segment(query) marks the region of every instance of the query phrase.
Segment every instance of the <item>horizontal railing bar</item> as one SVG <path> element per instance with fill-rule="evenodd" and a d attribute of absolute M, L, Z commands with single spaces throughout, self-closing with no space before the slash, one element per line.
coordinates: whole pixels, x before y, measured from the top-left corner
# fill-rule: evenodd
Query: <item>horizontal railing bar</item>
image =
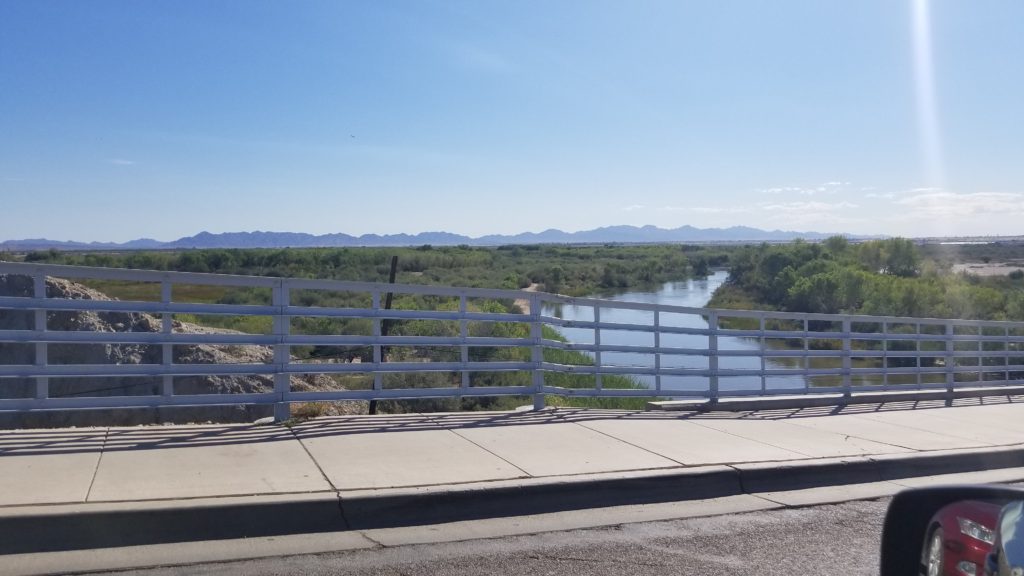
<path fill-rule="evenodd" d="M 589 329 L 599 329 L 603 331 L 634 331 L 650 333 L 654 331 L 653 327 L 649 325 L 606 322 L 580 321 L 573 321 L 563 324 L 566 328 Z M 667 327 L 659 327 L 663 333 L 677 333 L 682 334 L 705 335 L 711 331 L 705 329 L 698 329 L 682 328 L 677 331 L 668 332 Z"/>
<path fill-rule="evenodd" d="M 520 290 L 457 287 L 417 284 L 403 284 L 399 283 L 391 284 L 351 281 L 343 281 L 324 279 L 308 279 L 288 278 L 285 284 L 290 290 L 298 290 L 302 289 L 331 291 L 372 293 L 384 290 L 397 294 L 425 295 L 451 297 L 485 298 L 511 300 L 522 298 L 532 293 Z"/>
<path fill-rule="evenodd" d="M 294 317 L 315 317 L 338 318 L 414 320 L 469 321 L 492 322 L 508 322 L 529 323 L 530 317 L 521 314 L 423 310 L 369 309 L 347 308 L 335 308 L 299 307 L 291 306 L 284 309 L 284 315 Z"/>
<path fill-rule="evenodd" d="M 168 334 L 157 332 L 109 332 L 87 331 L 40 331 L 0 330 L 0 342 L 21 343 L 45 342 L 52 343 L 134 344 L 171 344 L 180 345 L 197 344 L 220 345 L 256 345 L 263 346 L 280 342 L 279 336 L 268 335 L 225 333 L 174 333 Z"/>
<path fill-rule="evenodd" d="M 157 283 L 167 281 L 179 284 L 255 287 L 271 287 L 279 285 L 282 279 L 268 277 L 169 271 L 154 271 L 120 268 L 91 267 L 63 265 L 0 262 L 0 274 L 27 275 L 42 275 L 65 279 L 96 279 L 133 281 Z"/>
<path fill-rule="evenodd" d="M 116 396 L 32 399 L 0 399 L 0 411 L 14 410 L 21 411 L 72 409 L 101 409 L 149 407 L 259 404 L 267 404 L 275 402 L 279 399 L 279 395 L 274 393 L 243 393 L 238 394 L 220 394 L 160 396 Z"/>
<path fill-rule="evenodd" d="M 282 343 L 293 345 L 333 345 L 364 346 L 380 345 L 395 346 L 445 346 L 496 347 L 519 347 L 532 345 L 534 341 L 528 338 L 470 337 L 399 336 L 326 335 L 290 335 L 282 338 Z"/>
<path fill-rule="evenodd" d="M 169 303 L 138 301 L 70 299 L 58 298 L 27 298 L 0 296 L 0 309 L 64 311 L 129 312 L 155 314 L 167 313 L 182 314 L 271 316 L 278 314 L 281 308 L 267 305 L 246 305 L 187 303 Z"/>
<path fill-rule="evenodd" d="M 95 364 L 65 364 L 44 366 L 26 365 L 0 365 L 0 377 L 28 377 L 41 376 L 64 377 L 105 377 L 173 375 L 177 376 L 234 375 L 263 375 L 275 373 L 275 366 L 270 364 L 125 364 L 117 365 Z M 459 371 L 489 372 L 506 371 L 528 371 L 534 368 L 533 362 L 495 362 L 386 362 L 378 364 L 370 363 L 288 363 L 283 370 L 288 373 L 384 372 Z M 547 371 L 580 374 L 615 374 L 710 375 L 715 372 L 709 369 L 665 368 L 657 369 L 648 366 L 582 365 L 566 365 L 545 362 L 540 369 Z M 1024 371 L 1024 365 L 983 365 L 979 366 L 891 367 L 852 367 L 848 373 L 855 375 L 880 374 L 937 374 L 952 371 L 958 373 L 996 373 Z M 720 368 L 716 373 L 724 377 L 732 376 L 841 375 L 847 373 L 841 368 Z"/>
<path fill-rule="evenodd" d="M 441 388 L 402 388 L 375 390 L 317 391 L 305 392 L 290 392 L 287 396 L 287 401 L 292 402 L 338 401 L 351 400 L 394 399 L 441 397 L 451 397 L 460 395 L 481 396 L 527 395 L 533 393 L 533 388 L 529 386 L 507 387 L 471 387 L 467 389 L 454 386 Z M 466 394 L 467 390 L 473 394 Z"/>
<path fill-rule="evenodd" d="M 515 347 L 532 345 L 533 341 L 527 338 L 470 337 L 392 336 L 385 337 L 334 335 L 290 335 L 286 336 L 222 333 L 197 333 L 122 332 L 64 331 L 14 331 L 0 330 L 0 343 L 33 343 L 37 342 L 58 343 L 106 344 L 115 345 L 123 344 L 222 345 L 242 345 L 265 346 L 281 343 L 296 346 L 320 345 L 357 346 L 387 345 L 392 346 L 459 346 L 466 345 L 472 347 Z"/>
<path fill-rule="evenodd" d="M 801 388 L 771 388 L 767 389 L 767 393 L 774 395 L 798 395 L 807 396 L 819 394 L 820 395 L 842 393 L 838 388 L 825 391 L 820 391 L 816 388 Z M 745 389 L 723 390 L 719 393 L 721 398 L 739 398 L 764 395 L 765 393 L 759 386 L 756 388 Z"/>
<path fill-rule="evenodd" d="M 698 311 L 703 314 L 713 311 L 719 315 L 721 321 L 725 321 L 729 318 L 744 318 L 774 320 L 798 320 L 838 322 L 846 318 L 853 323 L 875 324 L 880 323 L 910 325 L 944 326 L 949 323 L 958 326 L 974 328 L 993 327 L 1003 328 L 1008 326 L 1015 327 L 1024 326 L 1023 322 L 999 321 L 990 320 L 986 321 L 958 319 L 925 318 L 890 316 L 848 315 L 835 315 L 814 313 L 721 309 L 688 309 Z"/>
<path fill-rule="evenodd" d="M 943 351 L 898 351 L 892 350 L 888 351 L 874 350 L 852 350 L 850 356 L 854 358 L 861 357 L 866 358 L 899 357 L 942 358 L 951 355 L 958 358 L 965 357 L 975 358 L 980 357 L 1006 357 L 1019 356 L 1024 358 L 1024 352 L 1020 351 L 986 351 L 982 352 L 972 351 L 955 351 L 951 353 Z M 765 355 L 773 357 L 775 353 Z"/>
<path fill-rule="evenodd" d="M 569 397 L 578 396 L 586 397 L 589 396 L 614 397 L 657 397 L 666 395 L 666 390 L 659 391 L 655 389 L 624 389 L 604 388 L 600 389 L 582 388 L 573 388 L 545 387 L 546 391 L 551 390 L 547 393 L 553 393 Z"/>
<path fill-rule="evenodd" d="M 351 373 L 445 371 L 457 372 L 462 371 L 484 372 L 503 371 L 528 371 L 532 369 L 532 362 L 458 362 L 388 363 L 374 364 L 369 362 L 329 364 L 292 362 L 286 368 L 286 372 L 294 374 L 334 373 L 343 372 Z M 548 372 L 575 374 L 596 374 L 650 375 L 709 376 L 715 372 L 705 368 L 663 368 L 659 371 L 649 366 L 604 365 L 599 367 L 591 365 L 568 365 L 545 363 L 541 369 Z M 721 368 L 716 373 L 724 377 L 735 376 L 836 376 L 847 373 L 841 368 L 768 368 L 763 370 L 756 368 Z M 947 372 L 947 367 L 894 367 L 850 368 L 849 373 L 854 375 L 891 374 L 939 374 Z M 998 373 L 1024 370 L 1023 366 L 956 366 L 953 371 L 959 373 Z M 5 376 L 41 375 L 43 371 L 33 372 L 34 366 L 26 366 L 26 372 L 9 371 Z M 125 367 L 125 371 L 111 372 L 111 375 L 150 375 L 146 373 Z M 174 365 L 176 374 L 188 374 L 187 367 L 197 365 Z M 71 369 L 59 375 L 80 375 Z M 231 373 L 248 373 L 244 371 L 234 371 Z M 88 374 L 83 370 L 82 375 Z"/>
<path fill-rule="evenodd" d="M 281 312 L 280 307 L 265 305 L 245 305 L 186 303 L 168 303 L 137 301 L 66 299 L 50 298 L 42 299 L 13 297 L 0 297 L 0 309 L 23 310 L 117 312 L 159 314 L 165 313 L 182 314 L 275 316 Z M 462 320 L 488 322 L 528 322 L 529 318 L 521 314 L 513 314 L 420 310 L 378 310 L 350 308 L 287 307 L 284 316 L 368 319 L 448 320 L 455 321 Z"/>
<path fill-rule="evenodd" d="M 195 364 L 67 364 L 39 366 L 31 365 L 0 365 L 0 377 L 32 377 L 37 376 L 60 377 L 115 377 L 138 376 L 160 376 L 164 375 L 185 376 L 248 375 L 267 375 L 275 373 L 276 367 L 270 364 Z"/>
<path fill-rule="evenodd" d="M 258 344 L 272 344 L 280 341 L 269 335 L 221 333 L 174 333 L 170 335 L 140 332 L 51 331 L 0 330 L 0 342 L 68 342 L 91 341 L 116 343 L 147 342 Z M 444 317 L 429 312 L 421 316 L 413 314 L 367 314 L 350 316 L 363 318 L 406 317 L 414 319 L 475 320 L 482 316 L 473 314 L 444 313 Z M 1001 342 L 1009 344 L 1018 343 L 1024 344 L 1024 337 L 954 337 L 948 339 L 958 342 Z M 895 341 L 942 341 L 942 337 L 924 336 L 920 338 L 871 338 L 862 340 Z M 355 338 L 364 338 L 366 344 L 389 342 L 372 340 L 370 336 L 348 336 L 324 335 L 330 338 L 343 338 L 356 344 L 361 343 Z M 585 350 L 591 344 L 573 344 L 547 340 L 560 348 Z M 981 354 L 1000 355 L 1024 354 L 1023 350 L 982 350 Z M 488 321 L 507 321 L 504 317 L 513 317 L 519 322 L 526 322 L 522 315 L 501 315 L 501 319 L 492 317 Z M 658 350 L 647 346 L 649 352 L 662 350 L 666 353 L 685 349 L 664 346 Z M 975 350 L 955 350 L 956 355 L 979 355 Z M 532 341 L 525 339 L 506 339 L 517 341 L 510 345 L 530 345 Z M 922 357 L 933 351 L 937 355 L 946 355 L 945 350 L 921 350 Z M 889 355 L 904 353 L 918 355 L 918 351 L 890 350 Z M 853 354 L 871 355 L 877 351 L 854 349 Z M 462 341 L 454 338 L 448 341 L 453 345 L 462 345 Z M 779 352 L 784 350 L 773 350 L 769 348 L 765 354 Z M 649 327 L 644 331 L 653 334 L 654 330 Z M 72 308 L 61 306 L 59 310 L 67 310 Z M 666 333 L 668 329 L 662 328 L 658 332 Z M 69 300 L 65 302 L 81 302 L 77 300 Z M 429 338 L 425 337 L 404 337 L 409 338 Z"/>
<path fill-rule="evenodd" d="M 596 327 L 602 330 L 616 330 L 647 333 L 654 333 L 653 327 L 649 326 L 639 329 L 644 325 L 636 325 L 622 324 L 603 322 L 599 323 L 595 323 L 591 321 L 562 321 L 558 327 L 593 330 Z M 705 336 L 709 335 L 712 331 L 706 328 L 676 327 L 660 325 L 656 331 L 664 335 L 674 334 L 679 335 Z M 753 337 L 760 335 L 751 333 L 749 336 Z"/>
<path fill-rule="evenodd" d="M 925 391 L 944 390 L 948 387 L 946 383 L 927 383 L 919 384 L 913 383 L 911 384 L 891 384 L 885 385 L 881 384 L 875 385 L 860 385 L 851 387 L 851 392 L 864 392 L 893 391 L 906 390 L 910 391 L 919 390 Z"/>
<path fill-rule="evenodd" d="M 530 362 L 495 362 L 383 362 L 378 364 L 370 362 L 354 363 L 297 363 L 293 362 L 285 366 L 283 371 L 287 373 L 346 373 L 350 372 L 363 373 L 422 372 L 459 372 L 463 371 L 482 372 L 527 371 L 534 369 L 535 365 Z"/>

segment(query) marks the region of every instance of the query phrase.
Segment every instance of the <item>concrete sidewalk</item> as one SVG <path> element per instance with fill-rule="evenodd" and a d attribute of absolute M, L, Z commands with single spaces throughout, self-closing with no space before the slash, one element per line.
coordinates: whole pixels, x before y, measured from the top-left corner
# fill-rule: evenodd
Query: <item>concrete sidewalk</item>
<path fill-rule="evenodd" d="M 0 431 L 0 534 L 0 554 L 396 526 L 596 507 L 755 494 L 786 506 L 806 503 L 808 490 L 858 484 L 858 498 L 891 492 L 892 480 L 939 474 L 1024 467 L 1024 397 L 963 399 L 950 408 L 938 403 L 909 403 L 735 413 L 690 414 L 569 409 L 536 412 L 425 414 L 324 418 L 286 426 L 229 425 Z"/>

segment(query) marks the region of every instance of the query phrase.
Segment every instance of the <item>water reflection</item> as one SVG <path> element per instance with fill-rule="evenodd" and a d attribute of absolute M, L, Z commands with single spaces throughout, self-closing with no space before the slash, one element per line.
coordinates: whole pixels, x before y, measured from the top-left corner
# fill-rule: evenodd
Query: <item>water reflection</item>
<path fill-rule="evenodd" d="M 708 358 L 697 353 L 708 349 L 708 336 L 683 334 L 661 334 L 660 346 L 678 349 L 678 353 L 660 355 L 623 352 L 602 352 L 600 365 L 653 368 L 659 360 L 661 368 L 709 369 Z M 717 271 L 706 278 L 667 283 L 653 291 L 634 291 L 598 297 L 624 302 L 634 302 L 699 308 L 706 306 L 715 290 L 728 279 L 728 271 Z M 757 339 L 730 337 L 718 337 L 719 350 L 750 352 L 750 356 L 719 357 L 719 369 L 750 369 L 799 367 L 801 358 L 762 361 L 759 355 L 760 345 Z M 722 376 L 719 383 L 720 391 L 727 392 L 762 390 L 769 391 L 801 389 L 807 385 L 803 376 Z M 622 330 L 602 330 L 600 336 L 602 345 L 655 346 L 654 334 Z M 600 321 L 612 323 L 654 325 L 654 313 L 649 311 L 614 309 L 601 309 Z M 575 321 L 594 322 L 594 308 L 589 306 L 567 305 L 550 305 L 543 309 L 543 315 Z M 662 376 L 661 390 L 697 391 L 708 389 L 707 378 L 684 376 Z M 659 319 L 662 327 L 708 328 L 706 320 L 698 314 L 662 313 Z M 572 343 L 595 344 L 595 331 L 588 328 L 563 327 L 558 330 Z M 656 387 L 655 376 L 637 374 L 635 378 L 650 387 Z"/>

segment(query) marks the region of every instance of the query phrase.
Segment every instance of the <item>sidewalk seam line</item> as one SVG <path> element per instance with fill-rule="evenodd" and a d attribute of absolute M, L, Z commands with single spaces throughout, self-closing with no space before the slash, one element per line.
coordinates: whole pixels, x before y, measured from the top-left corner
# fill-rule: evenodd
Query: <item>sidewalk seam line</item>
<path fill-rule="evenodd" d="M 971 446 L 963 448 L 968 449 L 984 447 L 994 447 L 999 445 L 981 441 L 974 439 L 942 432 L 937 432 L 916 426 L 891 422 L 884 420 L 870 417 L 875 416 L 881 413 L 876 412 L 869 414 L 858 414 L 854 416 L 863 416 L 870 421 L 891 425 L 938 435 L 970 442 L 984 442 L 979 446 Z M 953 421 L 949 419 L 938 416 L 939 420 L 944 420 L 951 422 L 967 425 L 969 424 Z"/>
<path fill-rule="evenodd" d="M 688 464 L 659 453 L 647 448 L 612 435 L 603 431 L 586 426 L 586 422 L 571 422 L 571 424 L 575 424 L 588 430 L 605 436 L 612 439 L 641 450 L 648 453 L 675 463 L 680 466 L 684 467 L 699 466 L 703 466 L 703 464 Z"/>
<path fill-rule="evenodd" d="M 109 427 L 105 429 L 103 443 L 101 447 L 99 456 L 97 460 L 89 486 L 83 503 L 87 503 L 90 501 L 91 493 L 93 489 L 103 457 L 105 453 L 110 431 Z"/>
<path fill-rule="evenodd" d="M 534 476 L 522 468 L 496 453 L 469 438 L 458 433 L 455 429 L 449 428 L 443 428 L 449 432 L 481 449 L 499 459 L 516 469 L 529 478 L 534 478 Z"/>
<path fill-rule="evenodd" d="M 377 546 L 381 548 L 388 548 L 391 547 L 373 538 L 366 533 L 371 530 L 358 530 L 357 533 Z"/>
<path fill-rule="evenodd" d="M 806 458 L 811 459 L 821 458 L 821 456 L 816 456 L 802 452 L 792 448 L 787 448 L 770 443 L 769 442 L 746 437 L 732 432 L 711 427 L 701 423 L 694 419 L 687 420 L 705 429 L 726 434 L 736 438 L 749 441 L 766 446 L 800 455 Z M 779 422 L 780 424 L 784 424 L 784 422 Z"/>
<path fill-rule="evenodd" d="M 751 496 L 771 503 L 779 506 L 783 508 L 790 508 L 793 506 L 771 499 L 764 495 L 765 493 L 747 493 Z"/>
<path fill-rule="evenodd" d="M 518 470 L 528 478 L 534 478 L 534 476 L 522 468 L 496 453 L 465 436 L 456 432 L 455 428 L 447 426 L 442 422 L 438 420 L 434 414 L 426 413 L 419 413 L 419 414 L 440 427 L 442 429 L 452 433 L 458 437 L 474 445 Z"/>
<path fill-rule="evenodd" d="M 314 464 L 321 475 L 331 489 L 332 490 L 337 493 L 338 489 L 326 474 L 314 456 L 311 453 L 302 441 L 293 428 L 289 428 L 289 431 L 302 448 L 304 451 Z"/>
<path fill-rule="evenodd" d="M 726 467 L 734 471 L 736 475 L 741 494 L 752 495 L 745 485 L 744 480 L 744 475 L 742 470 L 735 465 L 727 464 Z"/>
<path fill-rule="evenodd" d="M 759 494 L 753 493 L 749 493 L 745 495 L 777 505 L 783 508 L 787 508 L 788 506 L 765 497 Z"/>
<path fill-rule="evenodd" d="M 931 450 L 923 450 L 900 444 L 896 444 L 891 442 L 885 442 L 859 436 L 854 436 L 850 434 L 837 432 L 830 430 L 823 430 L 816 428 L 813 426 L 808 426 L 798 421 L 794 421 L 790 423 L 796 426 L 800 426 L 808 430 L 829 432 L 833 434 L 842 434 L 848 437 L 853 437 L 864 440 L 903 449 L 908 450 L 912 453 L 918 453 L 930 451 Z M 848 414 L 842 416 L 856 416 L 860 414 Z M 952 448 L 955 449 L 969 449 L 967 448 Z M 823 418 L 829 418 L 832 416 L 820 417 Z M 937 450 L 942 450 L 941 448 Z"/>

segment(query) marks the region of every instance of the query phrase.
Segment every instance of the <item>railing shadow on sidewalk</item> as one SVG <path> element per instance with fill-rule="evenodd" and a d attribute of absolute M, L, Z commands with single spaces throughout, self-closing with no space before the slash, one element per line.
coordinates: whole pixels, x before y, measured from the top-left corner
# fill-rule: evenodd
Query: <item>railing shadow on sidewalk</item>
<path fill-rule="evenodd" d="M 0 432 L 0 457 L 196 448 L 304 440 L 328 436 L 454 430 L 462 429 L 578 423 L 606 420 L 637 421 L 663 420 L 758 420 L 773 421 L 805 418 L 890 412 L 934 410 L 948 407 L 944 401 L 930 400 L 735 412 L 667 412 L 580 408 L 557 408 L 538 411 L 502 412 L 425 413 L 383 415 L 357 415 L 317 418 L 287 426 L 224 425 L 161 426 L 104 429 L 22 430 Z M 955 399 L 950 406 L 959 407 L 1024 404 L 1022 395 Z"/>

